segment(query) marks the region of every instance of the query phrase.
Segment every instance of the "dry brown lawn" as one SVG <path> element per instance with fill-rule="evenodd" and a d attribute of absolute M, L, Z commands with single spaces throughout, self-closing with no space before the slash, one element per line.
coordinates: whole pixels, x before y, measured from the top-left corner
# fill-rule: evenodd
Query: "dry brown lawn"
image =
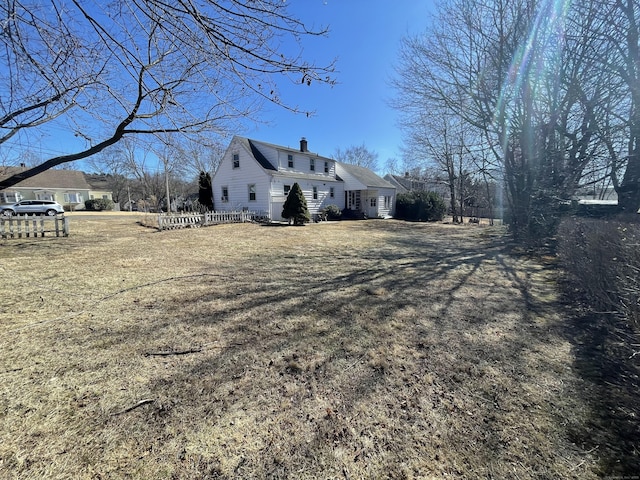
<path fill-rule="evenodd" d="M 162 232 L 136 225 L 137 216 L 71 216 L 69 238 L 0 240 L 0 296 L 0 478 L 114 479 L 269 478 L 313 479 L 446 478 L 597 478 L 602 474 L 598 451 L 579 442 L 591 415 L 584 383 L 576 372 L 572 347 L 563 331 L 566 316 L 558 302 L 553 268 L 539 260 L 510 254 L 501 228 L 402 223 L 393 220 L 313 224 L 303 227 L 273 227 L 245 224 Z"/>

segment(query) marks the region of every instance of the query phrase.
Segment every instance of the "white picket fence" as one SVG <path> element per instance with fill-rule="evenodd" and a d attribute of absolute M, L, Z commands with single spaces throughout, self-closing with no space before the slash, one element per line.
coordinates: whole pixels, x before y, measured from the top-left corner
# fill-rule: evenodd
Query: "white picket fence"
<path fill-rule="evenodd" d="M 199 213 L 159 214 L 158 219 L 158 229 L 161 230 L 187 228 L 193 228 L 221 224 L 235 223 L 258 222 L 268 221 L 268 217 L 264 213 L 245 211 L 235 211 L 231 212 L 213 212 Z"/>
<path fill-rule="evenodd" d="M 0 216 L 0 237 L 4 239 L 13 238 L 43 237 L 47 234 L 53 234 L 57 237 L 69 235 L 69 227 L 68 218 L 62 214 L 54 216 L 47 216 L 43 215 L 37 216 L 22 215 L 14 216 Z"/>

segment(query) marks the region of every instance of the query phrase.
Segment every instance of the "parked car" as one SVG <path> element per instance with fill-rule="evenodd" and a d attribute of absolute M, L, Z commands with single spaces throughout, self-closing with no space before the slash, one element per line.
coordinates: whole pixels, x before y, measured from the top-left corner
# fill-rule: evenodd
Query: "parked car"
<path fill-rule="evenodd" d="M 48 216 L 53 216 L 60 213 L 64 213 L 64 210 L 62 206 L 56 202 L 44 200 L 23 200 L 13 204 L 4 204 L 0 205 L 0 213 L 5 216 L 22 215 L 27 214 L 44 214 Z"/>

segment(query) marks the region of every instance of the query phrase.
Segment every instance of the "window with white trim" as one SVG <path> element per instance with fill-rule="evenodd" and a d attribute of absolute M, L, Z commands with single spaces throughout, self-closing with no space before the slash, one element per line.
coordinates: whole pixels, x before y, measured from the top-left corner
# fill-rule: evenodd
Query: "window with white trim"
<path fill-rule="evenodd" d="M 377 198 L 373 197 L 370 200 L 370 206 L 372 207 L 376 207 L 377 205 Z"/>
<path fill-rule="evenodd" d="M 335 194 L 335 192 L 334 187 L 330 187 L 330 191 L 329 194 L 330 198 L 334 198 Z"/>
<path fill-rule="evenodd" d="M 221 189 L 222 191 L 221 200 L 223 203 L 227 203 L 229 200 L 228 186 L 222 186 Z"/>
<path fill-rule="evenodd" d="M 249 184 L 248 187 L 248 191 L 249 201 L 256 201 L 256 185 L 254 184 Z"/>
<path fill-rule="evenodd" d="M 315 171 L 315 159 L 311 158 L 310 161 L 310 171 Z"/>
<path fill-rule="evenodd" d="M 239 154 L 235 153 L 237 154 L 233 154 L 233 167 L 234 169 L 239 168 L 240 165 Z"/>
<path fill-rule="evenodd" d="M 3 203 L 16 203 L 22 200 L 22 195 L 18 192 L 0 192 L 0 201 Z"/>
<path fill-rule="evenodd" d="M 78 193 L 64 193 L 64 202 L 67 203 L 82 203 L 83 199 L 82 194 Z"/>
<path fill-rule="evenodd" d="M 326 161 L 324 163 L 324 171 L 325 173 L 329 173 L 329 163 L 330 162 Z"/>
<path fill-rule="evenodd" d="M 291 185 L 284 185 L 284 195 L 287 196 L 288 196 L 289 193 L 291 189 Z"/>
<path fill-rule="evenodd" d="M 313 199 L 316 200 L 318 199 L 318 190 L 316 186 L 313 186 Z"/>
<path fill-rule="evenodd" d="M 288 168 L 294 168 L 294 161 L 293 156 L 292 154 L 288 154 Z"/>

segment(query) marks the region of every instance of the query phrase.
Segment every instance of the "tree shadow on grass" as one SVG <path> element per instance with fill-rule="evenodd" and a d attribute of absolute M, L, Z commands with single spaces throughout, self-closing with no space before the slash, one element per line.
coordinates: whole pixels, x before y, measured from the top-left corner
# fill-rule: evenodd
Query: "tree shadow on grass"
<path fill-rule="evenodd" d="M 535 283 L 530 266 L 510 255 L 502 238 L 467 238 L 457 231 L 450 237 L 435 237 L 426 229 L 401 226 L 376 247 L 350 253 L 334 246 L 322 251 L 275 252 L 264 258 L 248 258 L 230 274 L 211 278 L 199 288 L 183 288 L 179 295 L 165 297 L 161 313 L 174 321 L 138 326 L 135 335 L 166 344 L 172 323 L 181 321 L 185 330 L 197 331 L 202 350 L 146 386 L 158 399 L 151 422 L 140 412 L 134 412 L 135 424 L 149 432 L 148 438 L 163 438 L 173 431 L 190 450 L 199 452 L 198 469 L 205 463 L 215 475 L 232 477 L 309 478 L 318 475 L 369 478 L 452 475 L 480 478 L 541 475 L 583 478 L 589 474 L 579 461 L 583 451 L 561 445 L 563 428 L 558 428 L 576 402 L 574 391 L 566 392 L 563 359 L 549 358 L 548 352 L 560 344 L 556 329 L 536 322 L 553 308 L 553 301 L 531 293 Z M 379 233 L 375 225 L 367 225 L 363 232 Z"/>

